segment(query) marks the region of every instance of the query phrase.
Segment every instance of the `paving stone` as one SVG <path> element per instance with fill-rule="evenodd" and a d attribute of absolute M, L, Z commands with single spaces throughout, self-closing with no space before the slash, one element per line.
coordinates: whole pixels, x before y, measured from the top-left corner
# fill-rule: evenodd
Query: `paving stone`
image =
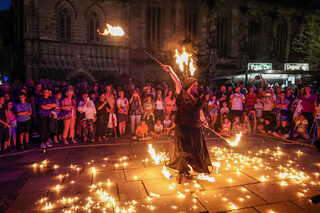
<path fill-rule="evenodd" d="M 84 172 L 91 173 L 92 173 L 92 167 L 94 167 L 97 172 L 103 171 L 107 171 L 114 170 L 114 163 L 111 161 L 101 160 L 103 161 L 94 162 L 89 164 L 85 164 L 84 168 Z"/>
<path fill-rule="evenodd" d="M 145 189 L 141 181 L 135 181 L 137 182 L 132 182 L 120 183 L 118 184 L 120 199 L 121 201 L 132 200 L 142 198 L 146 198 L 147 196 Z"/>
<path fill-rule="evenodd" d="M 143 182 L 147 190 L 149 195 L 152 196 L 151 194 L 153 193 L 157 195 L 168 195 L 177 194 L 177 191 L 184 193 L 192 192 L 202 190 L 204 189 L 196 182 L 191 181 L 184 184 L 177 184 L 174 177 L 173 179 L 159 178 L 161 179 L 157 179 L 143 180 Z"/>
<path fill-rule="evenodd" d="M 46 196 L 47 192 L 33 192 L 29 193 L 20 193 L 15 200 L 11 206 L 6 212 L 10 213 L 25 212 L 32 212 L 39 211 L 42 204 L 40 203 L 40 199 Z"/>
<path fill-rule="evenodd" d="M 243 173 L 251 177 L 260 182 L 266 182 L 282 180 L 281 176 L 280 178 L 279 176 L 279 172 L 275 172 L 274 170 L 268 170 L 261 168 L 257 170 L 256 169 L 244 170 L 240 171 Z"/>
<path fill-rule="evenodd" d="M 228 188 L 220 189 L 197 192 L 195 194 L 201 203 L 211 212 L 223 211 L 232 210 L 259 205 L 266 204 L 266 202 L 248 190 L 243 187 L 230 187 Z"/>
<path fill-rule="evenodd" d="M 150 199 L 136 200 L 137 204 L 135 207 L 136 212 L 153 212 L 160 213 L 167 212 L 165 213 L 178 212 L 206 212 L 207 210 L 199 203 L 197 199 L 190 194 L 185 194 L 186 198 L 179 197 L 176 195 L 171 195 L 156 197 L 154 197 Z"/>
<path fill-rule="evenodd" d="M 23 174 L 26 171 L 24 170 L 15 170 L 17 171 L 13 171 L 2 173 L 0 173 L 0 182 L 11 181 L 15 181 L 19 179 Z"/>
<path fill-rule="evenodd" d="M 253 208 L 245 208 L 243 209 L 235 210 L 227 211 L 227 213 L 258 213 L 258 211 Z"/>
<path fill-rule="evenodd" d="M 89 188 L 91 186 L 92 182 L 92 174 L 86 173 L 82 173 L 80 174 L 69 174 L 68 176 L 62 175 L 63 178 L 60 180 L 63 180 L 63 182 L 62 186 L 65 187 L 80 187 L 84 186 Z M 56 179 L 58 177 L 57 175 Z"/>
<path fill-rule="evenodd" d="M 144 165 L 143 165 L 141 160 L 127 160 L 125 161 L 115 161 L 114 163 L 114 167 L 116 170 L 119 169 L 131 169 L 144 168 Z"/>
<path fill-rule="evenodd" d="M 124 170 L 127 181 L 145 180 L 150 179 L 157 179 L 160 177 L 162 177 L 162 167 L 148 167 L 150 168 L 132 169 L 126 169 Z"/>
<path fill-rule="evenodd" d="M 309 198 L 304 198 L 300 199 L 292 201 L 294 203 L 302 208 L 306 211 L 312 213 L 319 213 L 320 211 L 320 204 L 313 204 Z"/>
<path fill-rule="evenodd" d="M 289 180 L 287 180 L 288 185 L 287 186 L 283 186 L 281 185 L 281 181 L 273 182 L 260 183 L 247 185 L 244 187 L 246 187 L 253 192 L 258 195 L 262 198 L 270 203 L 285 201 L 290 200 L 294 200 L 299 198 L 304 197 L 310 196 L 317 193 L 317 191 L 315 187 L 309 188 L 309 186 L 307 185 L 303 186 Z"/>
<path fill-rule="evenodd" d="M 36 177 L 31 179 L 30 179 L 19 189 L 19 193 L 34 192 L 43 191 L 47 191 L 53 189 L 56 185 L 60 184 L 61 186 L 61 182 L 62 181 L 55 177 Z"/>
<path fill-rule="evenodd" d="M 214 182 L 210 182 L 206 180 L 197 180 L 201 186 L 207 190 L 220 188 L 247 184 L 256 183 L 257 181 L 246 175 L 240 172 L 225 172 L 221 173 L 217 174 L 219 175 L 211 174 L 209 176 L 215 177 L 216 181 Z"/>
<path fill-rule="evenodd" d="M 258 210 L 258 211 L 262 213 L 279 212 L 288 212 L 301 213 L 305 213 L 306 211 L 301 208 L 290 202 L 280 202 L 282 203 L 271 204 L 259 206 L 254 207 Z"/>
<path fill-rule="evenodd" d="M 99 182 L 107 183 L 107 180 L 110 179 L 110 181 L 112 184 L 117 183 L 121 183 L 126 182 L 126 179 L 123 170 L 116 170 L 114 171 L 108 171 L 96 172 L 93 176 L 93 183 L 96 184 Z"/>

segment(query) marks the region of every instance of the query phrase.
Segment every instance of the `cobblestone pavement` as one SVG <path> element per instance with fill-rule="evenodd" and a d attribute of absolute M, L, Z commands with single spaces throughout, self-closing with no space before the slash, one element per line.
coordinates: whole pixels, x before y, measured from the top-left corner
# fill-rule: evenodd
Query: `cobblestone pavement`
<path fill-rule="evenodd" d="M 316 205 L 310 202 L 309 198 L 320 193 L 320 156 L 318 150 L 307 147 L 257 138 L 243 138 L 238 146 L 231 147 L 219 138 L 206 138 L 214 168 L 208 178 L 197 176 L 181 185 L 176 184 L 174 171 L 170 171 L 174 178 L 168 179 L 162 174 L 163 165 L 156 165 L 148 152 L 148 143 L 152 144 L 157 154 L 167 154 L 170 149 L 171 141 L 153 141 L 129 143 L 129 140 L 118 140 L 113 143 L 78 144 L 71 146 L 55 147 L 44 153 L 36 149 L 0 157 L 0 193 L 1 199 L 0 212 L 85 212 L 91 210 L 91 212 L 215 212 L 320 212 L 320 204 Z"/>

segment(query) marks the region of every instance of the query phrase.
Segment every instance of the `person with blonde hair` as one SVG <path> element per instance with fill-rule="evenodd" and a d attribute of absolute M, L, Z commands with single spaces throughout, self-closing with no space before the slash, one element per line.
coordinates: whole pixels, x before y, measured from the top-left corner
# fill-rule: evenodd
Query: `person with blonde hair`
<path fill-rule="evenodd" d="M 74 138 L 75 136 L 75 130 L 76 110 L 76 102 L 73 97 L 74 97 L 74 92 L 72 89 L 68 89 L 66 92 L 66 96 L 62 101 L 61 105 L 61 109 L 63 112 L 63 117 L 64 123 L 63 136 L 62 134 L 64 144 L 68 144 L 67 139 L 68 135 L 70 139 L 70 142 L 75 143 L 77 143 Z"/>

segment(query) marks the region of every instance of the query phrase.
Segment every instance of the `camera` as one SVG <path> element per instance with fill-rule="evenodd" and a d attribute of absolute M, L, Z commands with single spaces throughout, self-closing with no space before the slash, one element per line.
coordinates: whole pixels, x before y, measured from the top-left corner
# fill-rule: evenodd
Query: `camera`
<path fill-rule="evenodd" d="M 254 77 L 258 80 L 260 80 L 260 75 Z"/>

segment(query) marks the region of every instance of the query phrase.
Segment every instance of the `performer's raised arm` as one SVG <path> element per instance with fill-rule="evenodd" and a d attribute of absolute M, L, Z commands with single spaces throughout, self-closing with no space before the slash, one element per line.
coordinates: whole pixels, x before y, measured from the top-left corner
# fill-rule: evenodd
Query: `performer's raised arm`
<path fill-rule="evenodd" d="M 169 65 L 163 65 L 162 68 L 169 73 L 171 77 L 175 84 L 176 89 L 176 93 L 179 94 L 180 94 L 181 90 L 182 90 L 182 86 L 180 81 L 178 77 L 173 70 Z"/>

